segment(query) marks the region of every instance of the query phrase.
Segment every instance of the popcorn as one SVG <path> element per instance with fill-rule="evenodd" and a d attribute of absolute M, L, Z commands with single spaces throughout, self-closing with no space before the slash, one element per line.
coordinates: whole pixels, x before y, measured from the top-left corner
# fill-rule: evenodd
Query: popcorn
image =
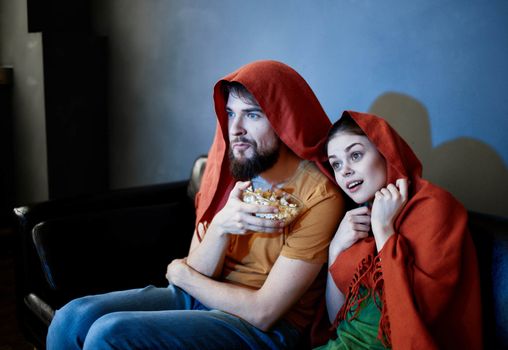
<path fill-rule="evenodd" d="M 288 224 L 296 218 L 300 212 L 303 205 L 298 199 L 290 194 L 278 189 L 270 190 L 263 190 L 259 189 L 253 190 L 251 186 L 242 193 L 242 200 L 246 203 L 251 203 L 259 205 L 270 205 L 278 208 L 278 213 L 260 213 L 254 214 L 258 217 L 274 220 L 280 220 Z"/>

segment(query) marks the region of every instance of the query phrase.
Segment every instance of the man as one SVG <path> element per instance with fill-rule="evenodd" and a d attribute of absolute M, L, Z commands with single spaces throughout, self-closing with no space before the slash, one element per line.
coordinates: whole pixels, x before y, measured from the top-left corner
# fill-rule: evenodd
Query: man
<path fill-rule="evenodd" d="M 241 68 L 216 84 L 214 94 L 218 126 L 196 202 L 197 225 L 188 258 L 170 262 L 167 270 L 168 288 L 147 288 L 82 298 L 73 301 L 57 312 L 48 334 L 48 348 L 85 349 L 262 349 L 292 348 L 298 345 L 302 333 L 308 327 L 318 299 L 324 291 L 324 279 L 316 278 L 327 258 L 327 247 L 343 211 L 343 200 L 337 189 L 319 169 L 326 171 L 322 162 L 326 160 L 323 146 L 330 123 L 316 98 L 304 80 L 288 66 L 275 61 L 258 61 Z M 277 208 L 241 202 L 241 193 L 250 185 L 264 189 L 276 187 L 294 195 L 303 202 L 302 214 L 286 227 L 283 222 L 256 216 L 261 213 L 274 213 Z"/>

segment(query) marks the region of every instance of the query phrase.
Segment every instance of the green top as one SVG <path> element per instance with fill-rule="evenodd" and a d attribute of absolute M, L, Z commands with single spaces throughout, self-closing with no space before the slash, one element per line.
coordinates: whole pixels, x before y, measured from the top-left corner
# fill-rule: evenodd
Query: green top
<path fill-rule="evenodd" d="M 368 297 L 359 305 L 360 310 L 354 319 L 351 319 L 356 312 L 356 308 L 352 308 L 347 314 L 346 319 L 340 322 L 337 328 L 337 339 L 329 339 L 328 343 L 315 349 L 318 350 L 374 349 L 375 350 L 387 349 L 378 338 L 379 323 L 381 315 L 381 311 L 377 305 L 382 306 L 382 302 L 376 293 L 371 293 L 364 287 L 360 287 L 359 295 L 363 297 L 370 293 L 372 295 Z"/>

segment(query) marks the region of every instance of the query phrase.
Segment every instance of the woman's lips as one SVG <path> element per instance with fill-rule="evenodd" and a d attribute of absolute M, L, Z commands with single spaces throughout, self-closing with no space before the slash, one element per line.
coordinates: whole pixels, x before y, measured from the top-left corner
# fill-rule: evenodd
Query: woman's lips
<path fill-rule="evenodd" d="M 353 188 L 349 189 L 349 191 L 350 193 L 354 193 L 358 191 L 360 189 L 361 185 L 357 186 Z"/>
<path fill-rule="evenodd" d="M 350 193 L 354 193 L 358 191 L 361 187 L 363 183 L 363 180 L 354 180 L 346 183 L 346 187 L 347 189 Z"/>

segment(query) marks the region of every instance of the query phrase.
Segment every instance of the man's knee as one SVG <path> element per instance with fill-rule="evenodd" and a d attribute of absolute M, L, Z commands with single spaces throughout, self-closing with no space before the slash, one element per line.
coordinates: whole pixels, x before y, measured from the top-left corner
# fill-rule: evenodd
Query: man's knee
<path fill-rule="evenodd" d="M 106 314 L 95 321 L 92 325 L 89 330 L 84 344 L 83 349 L 103 349 L 116 348 L 118 341 L 125 338 L 120 334 L 131 333 L 128 329 L 132 327 L 132 322 L 125 316 L 125 313 L 119 312 Z"/>
<path fill-rule="evenodd" d="M 115 312 L 103 316 L 96 320 L 91 326 L 82 349 L 86 350 L 105 349 L 176 349 L 199 348 L 206 348 L 207 344 L 200 337 L 193 322 L 189 322 L 183 315 L 177 312 L 178 315 L 165 314 L 164 317 L 154 317 L 150 314 L 127 312 Z"/>
<path fill-rule="evenodd" d="M 49 328 L 47 338 L 48 348 L 57 349 L 61 346 L 68 349 L 81 346 L 89 326 L 90 321 L 87 322 L 85 315 L 89 315 L 89 310 L 91 306 L 88 298 L 80 298 L 70 302 L 56 312 Z"/>

